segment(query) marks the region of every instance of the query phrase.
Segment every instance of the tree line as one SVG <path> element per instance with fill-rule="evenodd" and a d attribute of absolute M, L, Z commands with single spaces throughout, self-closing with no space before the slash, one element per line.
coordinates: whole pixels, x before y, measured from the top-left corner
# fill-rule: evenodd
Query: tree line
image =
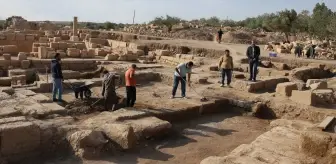
<path fill-rule="evenodd" d="M 167 15 L 164 17 L 157 17 L 153 20 L 148 23 L 150 24 L 161 25 L 167 26 L 170 30 L 172 26 L 183 22 L 189 22 L 206 26 L 213 27 L 227 26 L 234 27 L 244 27 L 252 29 L 261 29 L 267 32 L 280 32 L 284 33 L 288 40 L 288 36 L 294 36 L 299 33 L 304 33 L 319 39 L 336 38 L 336 13 L 327 7 L 325 3 L 317 3 L 314 8 L 312 12 L 305 10 L 298 12 L 293 9 L 290 10 L 286 9 L 275 13 L 267 13 L 254 17 L 247 18 L 244 20 L 239 21 L 229 20 L 222 20 L 218 17 L 204 18 L 187 21 L 177 17 Z M 104 29 L 108 30 L 112 29 L 119 30 L 130 25 L 130 24 L 115 23 L 109 22 L 102 23 L 86 22 L 79 22 L 79 28 L 100 29 Z M 0 23 L 0 27 L 4 28 L 8 27 L 11 17 Z M 72 26 L 72 22 L 67 25 Z"/>
<path fill-rule="evenodd" d="M 222 20 L 218 17 L 204 18 L 193 20 L 191 22 L 203 24 L 205 26 L 218 27 L 222 26 L 239 27 L 246 27 L 252 29 L 261 29 L 268 32 L 280 32 L 284 33 L 287 38 L 292 35 L 296 35 L 298 33 L 304 33 L 319 39 L 334 38 L 336 35 L 336 13 L 327 7 L 325 3 L 317 3 L 314 8 L 312 12 L 305 10 L 298 12 L 293 9 L 289 10 L 287 9 L 274 13 L 266 13 L 256 17 L 251 17 L 244 20 L 239 21 L 229 20 Z M 158 17 L 149 23 L 152 23 L 158 25 L 162 25 L 171 26 L 178 23 L 186 21 L 177 17 L 173 17 L 168 15 L 165 17 Z"/>

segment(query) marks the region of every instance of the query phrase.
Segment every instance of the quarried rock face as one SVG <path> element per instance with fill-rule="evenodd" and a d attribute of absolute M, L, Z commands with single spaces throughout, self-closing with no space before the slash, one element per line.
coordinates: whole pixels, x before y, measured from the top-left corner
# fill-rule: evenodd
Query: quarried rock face
<path fill-rule="evenodd" d="M 39 127 L 31 122 L 27 121 L 25 117 L 11 117 L 7 118 L 0 119 L 0 124 L 1 146 L 0 150 L 2 158 L 3 158 L 9 161 L 17 161 L 28 156 L 32 154 L 37 154 L 39 153 L 38 149 L 40 145 L 40 131 Z"/>
<path fill-rule="evenodd" d="M 316 79 L 327 78 L 332 76 L 330 72 L 323 69 L 318 68 L 314 67 L 303 67 L 301 68 L 297 68 L 291 71 L 290 76 L 294 79 L 305 81 L 307 81 L 309 79 Z"/>
<path fill-rule="evenodd" d="M 89 159 L 99 157 L 101 154 L 103 150 L 104 145 L 108 142 L 106 138 L 104 137 L 103 133 L 99 131 L 85 130 L 80 130 L 68 136 L 67 139 L 69 142 L 75 153 L 78 157 Z"/>
<path fill-rule="evenodd" d="M 261 164 L 268 164 L 283 163 L 287 164 L 302 163 L 308 164 L 317 163 L 326 163 L 330 164 L 336 162 L 336 151 L 335 142 L 336 136 L 332 133 L 323 132 L 318 129 L 315 124 L 308 121 L 294 120 L 279 119 L 269 123 L 272 129 L 258 137 L 256 140 L 249 144 L 244 144 L 236 148 L 228 155 L 224 157 L 209 157 L 200 162 L 203 164 L 244 164 L 248 163 Z"/>

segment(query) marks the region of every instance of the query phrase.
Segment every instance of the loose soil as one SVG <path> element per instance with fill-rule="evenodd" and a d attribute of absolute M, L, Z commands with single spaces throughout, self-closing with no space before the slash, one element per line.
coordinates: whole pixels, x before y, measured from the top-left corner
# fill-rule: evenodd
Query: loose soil
<path fill-rule="evenodd" d="M 81 161 L 73 159 L 59 159 L 56 161 L 45 163 L 48 164 L 116 164 L 154 164 L 158 163 L 175 164 L 181 163 L 186 164 L 193 164 L 200 163 L 200 161 L 209 156 L 224 156 L 226 155 L 239 145 L 249 143 L 256 139 L 260 135 L 266 131 L 269 123 L 268 121 L 246 116 L 238 116 L 234 113 L 218 113 L 220 114 L 207 115 L 190 120 L 173 124 L 173 133 L 161 138 L 150 139 L 138 146 L 135 150 L 125 153 L 116 153 L 97 161 Z"/>

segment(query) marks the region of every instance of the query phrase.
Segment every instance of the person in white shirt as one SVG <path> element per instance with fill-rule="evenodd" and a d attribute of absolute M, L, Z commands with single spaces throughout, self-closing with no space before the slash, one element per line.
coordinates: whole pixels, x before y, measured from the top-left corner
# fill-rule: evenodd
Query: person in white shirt
<path fill-rule="evenodd" d="M 186 81 L 190 87 L 190 81 L 191 73 L 193 65 L 194 65 L 192 61 L 189 62 L 185 63 L 183 63 L 179 64 L 175 69 L 174 77 L 174 81 L 172 93 L 172 97 L 170 98 L 175 98 L 176 93 L 179 83 L 181 83 L 181 93 L 182 98 L 185 98 L 186 96 Z"/>

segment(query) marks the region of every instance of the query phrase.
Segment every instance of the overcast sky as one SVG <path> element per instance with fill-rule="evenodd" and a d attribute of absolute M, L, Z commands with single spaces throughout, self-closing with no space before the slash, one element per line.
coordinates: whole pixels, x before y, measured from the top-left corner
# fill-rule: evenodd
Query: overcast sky
<path fill-rule="evenodd" d="M 1 7 L 0 14 L 0 18 L 4 19 L 13 15 L 23 16 L 27 20 L 71 21 L 73 16 L 78 16 L 79 21 L 103 22 L 107 21 L 120 23 L 132 23 L 133 11 L 136 10 L 135 23 L 142 23 L 152 19 L 157 16 L 163 16 L 167 14 L 172 16 L 176 16 L 185 19 L 189 19 L 216 16 L 225 19 L 241 20 L 247 17 L 256 16 L 268 12 L 272 12 L 286 9 L 296 9 L 297 11 L 306 10 L 312 10 L 314 6 L 317 2 L 322 2 L 322 0 L 0 0 Z M 324 0 L 328 7 L 336 11 L 336 0 Z"/>

